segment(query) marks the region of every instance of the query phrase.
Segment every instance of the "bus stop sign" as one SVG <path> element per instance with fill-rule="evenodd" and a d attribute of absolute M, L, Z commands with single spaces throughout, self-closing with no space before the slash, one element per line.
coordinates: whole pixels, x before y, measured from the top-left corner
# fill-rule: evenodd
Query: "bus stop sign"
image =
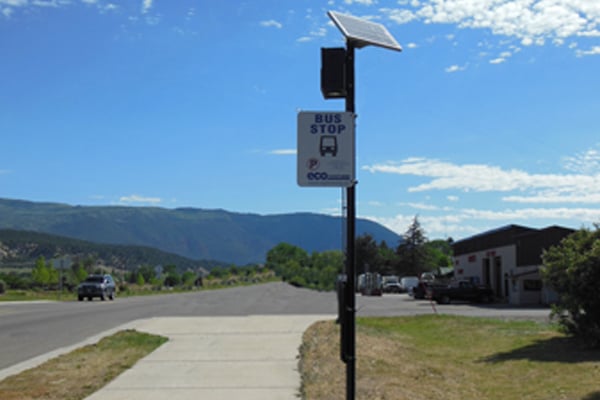
<path fill-rule="evenodd" d="M 354 114 L 349 112 L 302 112 L 298 113 L 297 158 L 297 181 L 299 186 L 308 187 L 348 187 L 353 185 L 355 180 L 355 143 Z"/>

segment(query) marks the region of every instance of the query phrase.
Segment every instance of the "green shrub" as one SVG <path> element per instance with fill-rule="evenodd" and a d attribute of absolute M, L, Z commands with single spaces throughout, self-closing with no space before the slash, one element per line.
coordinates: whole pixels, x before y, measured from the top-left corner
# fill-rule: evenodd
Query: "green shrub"
<path fill-rule="evenodd" d="M 581 339 L 592 347 L 600 347 L 600 292 L 597 285 L 600 281 L 600 226 L 596 225 L 596 231 L 582 229 L 567 237 L 557 246 L 552 247 L 543 254 L 544 267 L 542 271 L 544 281 L 558 293 L 560 300 L 553 308 L 553 316 L 557 317 L 560 324 L 565 331 Z"/>

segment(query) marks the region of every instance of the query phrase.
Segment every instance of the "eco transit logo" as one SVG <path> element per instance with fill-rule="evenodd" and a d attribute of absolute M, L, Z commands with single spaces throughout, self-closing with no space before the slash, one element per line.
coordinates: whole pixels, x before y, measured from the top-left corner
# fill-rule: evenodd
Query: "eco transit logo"
<path fill-rule="evenodd" d="M 307 175 L 307 179 L 313 181 L 346 181 L 350 180 L 350 174 L 329 174 L 325 172 L 308 172 Z"/>

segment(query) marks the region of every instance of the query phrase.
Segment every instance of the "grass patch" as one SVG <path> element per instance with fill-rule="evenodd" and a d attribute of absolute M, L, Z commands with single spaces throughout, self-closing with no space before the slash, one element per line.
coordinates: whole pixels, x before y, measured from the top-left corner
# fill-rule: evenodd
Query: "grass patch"
<path fill-rule="evenodd" d="M 357 318 L 357 362 L 356 399 L 462 400 L 469 399 L 504 400 L 509 399 L 548 400 L 561 399 L 600 400 L 600 350 L 584 350 L 575 342 L 561 334 L 554 326 L 528 321 L 507 321 L 468 317 L 427 315 L 414 317 L 382 318 Z M 304 399 L 345 399 L 345 365 L 339 359 L 339 327 L 330 321 L 316 323 L 305 332 L 301 349 L 300 369 L 302 376 L 302 394 Z"/>
<path fill-rule="evenodd" d="M 52 359 L 39 366 L 0 381 L 0 400 L 31 400 L 35 399 L 54 400 L 76 400 L 83 399 L 100 389 L 117 376 L 134 365 L 137 361 L 168 340 L 164 337 L 137 332 L 133 330 L 126 330 L 100 340 L 97 344 L 85 346 L 70 353 Z"/>
<path fill-rule="evenodd" d="M 0 295 L 0 302 L 21 301 L 31 301 L 48 300 L 52 301 L 69 300 L 73 300 L 73 294 L 66 291 L 61 292 L 57 291 L 31 290 L 15 290 L 11 289 Z"/>

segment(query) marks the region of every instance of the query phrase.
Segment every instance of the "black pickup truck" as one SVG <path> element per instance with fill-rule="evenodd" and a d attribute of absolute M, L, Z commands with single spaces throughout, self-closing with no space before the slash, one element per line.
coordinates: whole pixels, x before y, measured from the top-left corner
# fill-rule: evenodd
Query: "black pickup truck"
<path fill-rule="evenodd" d="M 474 284 L 469 281 L 459 281 L 450 285 L 431 285 L 427 287 L 427 298 L 435 301 L 440 304 L 447 304 L 454 300 L 468 301 L 484 303 L 490 303 L 494 298 L 494 292 L 488 287 Z"/>

